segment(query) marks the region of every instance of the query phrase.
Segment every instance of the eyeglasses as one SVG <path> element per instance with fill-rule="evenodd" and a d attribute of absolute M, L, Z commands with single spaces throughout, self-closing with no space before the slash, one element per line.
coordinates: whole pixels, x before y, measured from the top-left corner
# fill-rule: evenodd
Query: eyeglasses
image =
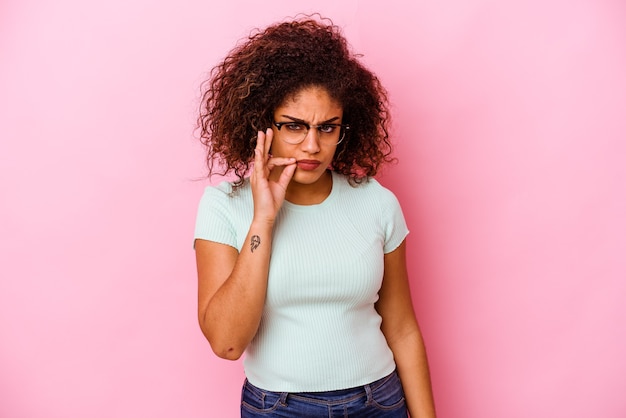
<path fill-rule="evenodd" d="M 350 126 L 346 124 L 342 124 L 326 123 L 317 125 L 313 125 L 303 122 L 290 121 L 288 122 L 274 122 L 273 123 L 280 132 L 281 139 L 286 142 L 294 145 L 302 143 L 307 136 L 311 128 L 317 129 L 319 141 L 329 145 L 335 145 L 340 143 L 345 137 L 346 131 L 350 130 Z"/>

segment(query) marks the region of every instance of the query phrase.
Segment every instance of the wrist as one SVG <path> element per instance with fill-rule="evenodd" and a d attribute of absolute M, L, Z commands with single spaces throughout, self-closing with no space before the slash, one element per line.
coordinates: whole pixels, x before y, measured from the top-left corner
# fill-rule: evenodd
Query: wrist
<path fill-rule="evenodd" d="M 254 217 L 250 226 L 250 230 L 259 231 L 266 231 L 271 232 L 273 228 L 274 224 L 274 219 L 271 219 L 259 217 Z"/>

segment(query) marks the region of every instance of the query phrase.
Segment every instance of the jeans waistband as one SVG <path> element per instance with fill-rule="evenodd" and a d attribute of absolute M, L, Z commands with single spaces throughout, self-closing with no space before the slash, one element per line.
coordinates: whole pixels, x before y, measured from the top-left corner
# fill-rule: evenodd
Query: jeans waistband
<path fill-rule="evenodd" d="M 245 383 L 251 391 L 256 393 L 261 397 L 265 391 L 265 393 L 269 392 L 273 393 L 281 398 L 281 403 L 285 403 L 287 396 L 314 401 L 316 400 L 323 401 L 326 403 L 335 399 L 338 401 L 343 402 L 348 398 L 352 399 L 364 396 L 371 397 L 371 392 L 383 385 L 398 373 L 395 370 L 390 374 L 366 385 L 343 389 L 329 391 L 313 392 L 273 392 L 258 388 L 252 384 L 246 379 Z"/>

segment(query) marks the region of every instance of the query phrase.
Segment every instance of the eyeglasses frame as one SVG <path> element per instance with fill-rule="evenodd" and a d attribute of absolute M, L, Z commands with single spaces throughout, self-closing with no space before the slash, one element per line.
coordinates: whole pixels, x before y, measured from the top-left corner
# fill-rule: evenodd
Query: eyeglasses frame
<path fill-rule="evenodd" d="M 305 134 L 300 141 L 296 143 L 288 142 L 283 139 L 283 141 L 293 145 L 297 145 L 301 143 L 305 140 L 308 135 L 311 128 L 314 128 L 318 130 L 318 133 L 320 127 L 328 126 L 339 127 L 341 135 L 339 141 L 332 145 L 337 145 L 343 141 L 346 137 L 346 133 L 350 128 L 350 124 L 324 123 L 315 125 L 311 124 L 301 121 L 293 121 L 279 122 L 273 121 L 272 124 L 277 127 L 280 132 L 283 125 L 293 124 L 304 125 L 307 129 Z"/>

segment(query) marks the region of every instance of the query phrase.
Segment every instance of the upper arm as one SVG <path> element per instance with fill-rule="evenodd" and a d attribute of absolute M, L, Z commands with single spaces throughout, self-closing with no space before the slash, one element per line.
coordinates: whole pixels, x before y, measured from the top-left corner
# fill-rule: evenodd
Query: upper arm
<path fill-rule="evenodd" d="M 384 273 L 382 285 L 379 294 L 379 299 L 376 304 L 376 309 L 382 318 L 382 323 L 381 328 L 390 346 L 396 338 L 400 338 L 405 335 L 412 332 L 419 331 L 412 303 L 406 264 L 406 241 L 404 241 L 395 250 L 384 255 Z"/>
<path fill-rule="evenodd" d="M 201 239 L 196 239 L 195 244 L 196 259 L 198 278 L 198 314 L 200 322 L 202 323 L 207 307 L 212 297 L 227 279 L 232 272 L 239 252 L 233 247 L 228 245 Z"/>

